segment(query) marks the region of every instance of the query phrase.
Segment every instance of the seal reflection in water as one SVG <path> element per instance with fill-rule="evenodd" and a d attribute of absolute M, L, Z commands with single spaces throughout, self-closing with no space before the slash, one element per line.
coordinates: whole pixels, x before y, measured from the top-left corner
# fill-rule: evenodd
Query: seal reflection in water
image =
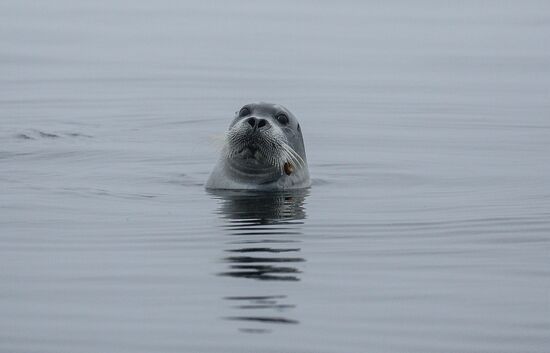
<path fill-rule="evenodd" d="M 304 144 L 300 125 L 292 113 L 281 105 L 266 103 L 248 104 L 241 108 L 230 125 L 226 135 L 221 157 L 212 172 L 205 187 L 211 189 L 237 189 L 267 191 L 274 191 L 306 188 L 310 186 L 310 181 Z"/>
<path fill-rule="evenodd" d="M 310 190 L 302 189 L 280 192 L 267 192 L 227 190 L 209 190 L 210 194 L 219 201 L 219 213 L 223 223 L 223 228 L 228 237 L 224 251 L 223 260 L 227 267 L 217 275 L 242 281 L 257 281 L 256 285 L 230 286 L 223 296 L 230 304 L 235 313 L 224 318 L 239 323 L 239 331 L 254 333 L 270 332 L 275 325 L 288 324 L 298 324 L 300 320 L 293 310 L 295 306 L 285 292 L 295 286 L 301 279 L 304 259 L 301 255 L 301 227 L 306 216 L 304 204 Z"/>

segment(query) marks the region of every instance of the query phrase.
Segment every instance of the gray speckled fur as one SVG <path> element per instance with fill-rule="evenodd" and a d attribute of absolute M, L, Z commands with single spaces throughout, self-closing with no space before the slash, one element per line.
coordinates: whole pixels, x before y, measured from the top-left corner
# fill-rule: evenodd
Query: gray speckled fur
<path fill-rule="evenodd" d="M 274 168 L 261 175 L 242 173 L 231 166 L 228 158 L 224 155 L 221 156 L 213 170 L 206 184 L 206 189 L 233 189 L 267 191 L 273 191 L 308 188 L 310 185 L 309 171 L 307 165 L 307 160 L 301 131 L 297 120 L 291 112 L 287 109 L 280 105 L 267 103 L 256 103 L 245 105 L 250 109 L 251 114 L 245 117 L 239 117 L 238 112 L 229 127 L 229 130 L 236 124 L 252 116 L 259 119 L 265 119 L 271 124 L 280 127 L 287 139 L 287 143 L 301 156 L 305 164 L 303 168 L 297 168 L 291 175 L 287 175 L 279 168 Z M 276 116 L 282 113 L 286 114 L 289 119 L 288 125 L 283 126 L 276 120 Z"/>

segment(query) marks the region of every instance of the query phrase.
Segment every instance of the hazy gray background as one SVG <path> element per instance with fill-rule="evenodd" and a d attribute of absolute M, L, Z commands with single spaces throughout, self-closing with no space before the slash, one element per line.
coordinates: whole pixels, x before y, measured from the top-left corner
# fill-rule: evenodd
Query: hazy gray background
<path fill-rule="evenodd" d="M 546 1 L 403 1 L 393 2 L 337 1 L 217 2 L 201 1 L 1 1 L 0 12 L 0 352 L 359 352 L 549 352 L 550 344 L 550 2 Z M 266 196 L 207 193 L 202 187 L 217 157 L 215 137 L 221 135 L 240 106 L 258 99 L 286 105 L 301 121 L 314 185 L 306 194 Z"/>

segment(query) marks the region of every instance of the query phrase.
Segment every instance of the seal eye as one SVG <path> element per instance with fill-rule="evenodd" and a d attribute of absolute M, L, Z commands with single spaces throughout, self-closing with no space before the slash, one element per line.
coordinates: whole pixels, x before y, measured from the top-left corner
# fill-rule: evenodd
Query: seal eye
<path fill-rule="evenodd" d="M 278 114 L 276 118 L 279 123 L 283 125 L 287 125 L 289 123 L 289 119 L 287 115 L 283 114 Z"/>
<path fill-rule="evenodd" d="M 243 107 L 239 112 L 239 117 L 247 116 L 248 115 L 251 113 L 249 108 L 247 107 Z"/>

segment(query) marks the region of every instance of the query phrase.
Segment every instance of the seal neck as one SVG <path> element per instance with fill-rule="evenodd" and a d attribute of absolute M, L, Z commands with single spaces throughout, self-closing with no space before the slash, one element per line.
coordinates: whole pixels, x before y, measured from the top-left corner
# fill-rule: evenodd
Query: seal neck
<path fill-rule="evenodd" d="M 269 183 L 279 179 L 283 172 L 275 166 L 266 164 L 254 159 L 248 159 L 228 158 L 225 162 L 227 172 L 236 179 L 250 183 L 261 184 Z"/>

